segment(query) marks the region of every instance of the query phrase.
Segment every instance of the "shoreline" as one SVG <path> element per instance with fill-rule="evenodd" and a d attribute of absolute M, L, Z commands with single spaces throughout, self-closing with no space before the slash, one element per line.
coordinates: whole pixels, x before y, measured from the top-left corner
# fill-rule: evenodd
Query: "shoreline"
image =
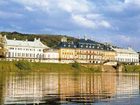
<path fill-rule="evenodd" d="M 105 65 L 100 65 L 102 64 L 97 65 L 93 64 L 70 64 L 54 63 L 49 63 L 33 62 L 28 62 L 28 65 L 27 66 L 30 66 L 30 70 L 25 70 L 24 67 L 21 71 L 17 65 L 17 63 L 20 61 L 0 61 L 0 72 L 15 72 L 24 71 L 45 72 L 54 72 L 71 73 L 76 72 L 87 73 L 91 73 L 98 72 L 96 73 L 105 72 L 113 72 L 111 71 L 115 72 L 117 71 L 113 66 Z M 140 65 L 123 65 L 122 72 L 127 73 L 135 73 L 140 72 Z M 106 70 L 104 71 L 101 69 L 105 68 Z M 113 70 L 108 70 L 108 69 L 112 69 Z M 26 65 L 24 65 L 25 66 L 26 68 Z"/>

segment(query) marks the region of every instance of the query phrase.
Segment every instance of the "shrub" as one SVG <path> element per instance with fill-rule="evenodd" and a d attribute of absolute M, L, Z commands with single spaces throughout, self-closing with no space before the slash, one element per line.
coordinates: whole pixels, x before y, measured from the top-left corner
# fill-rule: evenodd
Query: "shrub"
<path fill-rule="evenodd" d="M 21 70 L 31 70 L 31 66 L 30 62 L 26 61 L 17 61 L 15 65 L 17 65 L 15 66 Z"/>
<path fill-rule="evenodd" d="M 79 69 L 80 68 L 80 64 L 78 62 L 74 62 L 72 65 L 73 68 Z"/>

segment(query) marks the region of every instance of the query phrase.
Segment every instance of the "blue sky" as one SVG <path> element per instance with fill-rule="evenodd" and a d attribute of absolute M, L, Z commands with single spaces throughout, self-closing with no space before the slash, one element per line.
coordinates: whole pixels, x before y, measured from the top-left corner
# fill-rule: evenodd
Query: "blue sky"
<path fill-rule="evenodd" d="M 123 47 L 131 47 L 138 51 L 140 50 L 140 0 L 0 0 L 0 31 L 16 31 L 26 33 L 39 33 L 43 34 L 47 33 L 54 34 L 61 34 L 68 35 L 76 37 L 81 37 L 81 38 L 85 35 L 89 38 L 94 40 L 103 42 L 107 42 Z"/>

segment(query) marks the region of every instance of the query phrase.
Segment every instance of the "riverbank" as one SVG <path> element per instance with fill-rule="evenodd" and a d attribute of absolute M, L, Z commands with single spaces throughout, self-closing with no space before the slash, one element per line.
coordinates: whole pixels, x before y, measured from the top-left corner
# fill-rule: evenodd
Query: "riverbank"
<path fill-rule="evenodd" d="M 140 65 L 123 65 L 123 70 L 122 71 L 127 73 L 131 73 L 140 72 Z"/>
<path fill-rule="evenodd" d="M 20 62 L 20 65 L 19 62 L 15 61 L 11 62 L 7 61 L 0 61 L 0 72 L 28 72 L 32 71 L 34 72 L 38 71 L 36 72 L 60 72 L 65 73 L 82 72 L 88 73 L 97 72 L 102 72 L 103 68 L 103 67 L 107 69 L 105 72 L 110 72 L 109 68 L 110 69 L 114 69 L 112 71 L 116 72 L 115 68 L 114 68 L 111 66 L 94 65 L 92 64 L 78 64 L 80 63 L 69 64 L 47 63 L 31 62 Z M 140 65 L 123 65 L 123 67 L 122 72 L 131 73 L 136 72 L 140 72 Z"/>
<path fill-rule="evenodd" d="M 101 72 L 101 68 L 99 64 L 97 67 L 97 65 L 93 67 L 86 67 L 81 64 L 76 63 L 72 64 L 66 64 L 50 63 L 45 63 L 33 62 L 29 62 L 24 64 L 24 61 L 22 64 L 22 62 L 20 63 L 16 61 L 11 62 L 7 61 L 0 61 L 0 72 L 3 71 L 9 72 L 26 71 L 33 71 L 37 72 L 35 71 L 42 72 L 59 72 L 68 73 L 72 73 L 76 71 L 77 72 L 89 72 L 87 73 L 94 72 Z M 24 69 L 24 66 L 30 66 L 26 68 L 30 68 L 28 69 Z"/>

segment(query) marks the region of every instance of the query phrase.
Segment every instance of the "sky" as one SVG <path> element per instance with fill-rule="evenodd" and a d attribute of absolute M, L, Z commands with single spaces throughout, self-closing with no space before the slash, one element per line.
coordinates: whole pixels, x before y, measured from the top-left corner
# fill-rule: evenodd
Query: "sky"
<path fill-rule="evenodd" d="M 85 35 L 90 39 L 101 42 L 107 42 L 124 48 L 131 47 L 139 52 L 140 50 L 140 0 L 0 0 L 0 31 L 6 31 L 11 32 L 15 31 L 23 33 L 46 34 L 58 34 L 67 35 L 79 38 L 83 38 Z"/>

